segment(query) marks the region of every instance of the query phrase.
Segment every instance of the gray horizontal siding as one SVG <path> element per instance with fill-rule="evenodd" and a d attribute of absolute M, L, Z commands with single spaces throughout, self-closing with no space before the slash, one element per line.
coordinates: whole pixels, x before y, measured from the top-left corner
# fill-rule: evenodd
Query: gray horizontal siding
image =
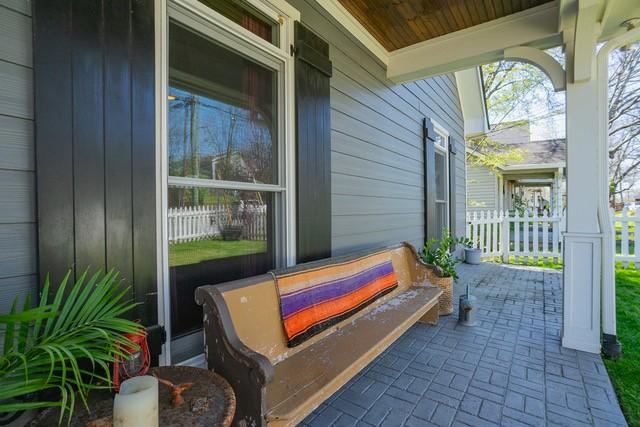
<path fill-rule="evenodd" d="M 302 21 L 329 42 L 334 71 L 331 81 L 332 159 L 332 243 L 334 255 L 369 247 L 395 243 L 406 240 L 420 247 L 424 237 L 423 166 L 422 119 L 428 116 L 442 124 L 459 143 L 456 164 L 456 206 L 456 228 L 464 231 L 465 183 L 463 121 L 454 78 L 449 75 L 397 86 L 386 79 L 386 69 L 313 0 L 291 0 L 292 5 L 300 11 Z"/>
<path fill-rule="evenodd" d="M 30 0 L 0 0 L 0 5 L 10 10 L 12 10 L 28 16 L 32 16 L 32 6 Z"/>
<path fill-rule="evenodd" d="M 31 18 L 23 14 L 7 8 L 3 6 L 0 10 L 0 40 L 4 40 L 0 45 L 0 56 L 5 61 L 30 67 L 32 66 L 32 35 Z"/>
<path fill-rule="evenodd" d="M 7 169 L 27 171 L 33 171 L 35 167 L 34 138 L 34 134 L 33 121 L 24 119 L 0 115 L 0 169 Z"/>
<path fill-rule="evenodd" d="M 35 189 L 35 167 L 33 107 L 32 34 L 31 3 L 26 0 L 0 0 L 0 312 L 6 312 L 15 297 L 23 298 L 28 294 L 35 295 L 37 284 Z"/>
<path fill-rule="evenodd" d="M 497 209 L 497 178 L 495 174 L 490 171 L 487 167 L 473 163 L 469 163 L 467 170 L 467 204 L 470 211 L 476 210 Z"/>

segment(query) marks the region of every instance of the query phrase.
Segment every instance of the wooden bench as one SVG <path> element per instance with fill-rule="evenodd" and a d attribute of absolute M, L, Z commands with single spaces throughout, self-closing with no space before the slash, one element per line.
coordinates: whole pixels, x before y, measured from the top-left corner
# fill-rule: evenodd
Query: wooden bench
<path fill-rule="evenodd" d="M 205 352 L 209 368 L 225 377 L 233 387 L 237 397 L 237 407 L 234 425 L 245 427 L 256 426 L 292 426 L 297 424 L 387 348 L 416 322 L 438 323 L 438 299 L 443 291 L 431 285 L 429 278 L 435 274 L 435 269 L 423 263 L 411 245 L 402 244 L 391 247 L 343 257 L 336 257 L 296 266 L 296 270 L 326 266 L 356 258 L 368 253 L 389 251 L 399 284 L 396 289 L 350 317 L 293 348 L 288 347 L 282 323 L 276 286 L 270 274 L 213 286 L 203 286 L 196 290 L 196 302 L 204 307 Z"/>

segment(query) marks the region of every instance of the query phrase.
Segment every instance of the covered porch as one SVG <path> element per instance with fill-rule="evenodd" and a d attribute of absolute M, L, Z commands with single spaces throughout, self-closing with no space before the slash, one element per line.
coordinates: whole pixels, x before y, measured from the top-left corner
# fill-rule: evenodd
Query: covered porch
<path fill-rule="evenodd" d="M 227 376 L 239 400 L 234 425 L 292 426 L 305 417 L 301 425 L 327 426 L 350 425 L 626 425 L 599 353 L 620 354 L 616 334 L 613 224 L 608 205 L 606 86 L 608 52 L 640 39 L 639 3 L 620 0 L 445 1 L 255 0 L 130 0 L 125 9 L 94 1 L 34 2 L 22 1 L 19 12 L 0 4 L 0 10 L 22 15 L 21 40 L 29 47 L 0 53 L 8 57 L 0 70 L 8 88 L 20 81 L 19 97 L 6 90 L 12 106 L 0 112 L 28 120 L 25 177 L 31 190 L 29 201 L 10 204 L 3 230 L 13 231 L 17 222 L 28 246 L 3 245 L 6 276 L 30 276 L 26 294 L 48 273 L 56 283 L 72 266 L 74 276 L 87 266 L 121 269 L 122 277 L 134 283 L 135 315 L 147 329 L 153 365 L 200 364 Z M 456 276 L 423 264 L 410 246 L 402 249 L 413 258 L 386 254 L 370 266 L 358 258 L 357 274 L 378 270 L 389 282 L 373 296 L 389 295 L 384 310 L 343 318 L 359 305 L 315 320 L 338 320 L 297 350 L 282 329 L 286 320 L 275 271 L 343 262 L 358 251 L 408 241 L 417 246 L 449 229 L 456 236 L 464 235 L 465 200 L 464 137 L 485 131 L 479 93 L 478 65 L 506 59 L 528 62 L 541 68 L 567 100 L 567 229 L 563 234 L 564 272 L 487 264 L 457 267 L 461 276 L 453 296 L 454 307 L 467 284 L 477 299 L 479 325 L 469 328 L 458 326 L 456 312 L 437 323 L 440 290 L 427 285 Z M 278 406 L 298 395 L 296 412 L 266 413 L 268 385 L 278 385 Z M 345 266 L 338 276 L 314 278 L 348 294 L 354 273 Z M 193 294 L 209 287 L 211 303 L 203 317 Z M 356 347 L 343 330 L 373 332 Z M 328 374 L 323 369 L 349 350 L 352 357 Z M 565 56 L 562 64 L 544 50 L 561 46 Z M 286 375 L 274 379 L 274 371 L 290 359 Z M 294 381 L 314 367 L 319 375 Z M 226 167 L 218 163 L 217 151 L 226 153 Z M 22 265 L 12 259 L 16 251 L 25 253 Z M 307 279 L 293 283 L 311 289 Z M 219 255 L 221 245 L 235 247 Z M 248 125 L 236 134 L 238 121 Z"/>
<path fill-rule="evenodd" d="M 562 0 L 528 3 L 518 12 L 498 18 L 503 6 L 495 2 L 474 20 L 470 4 L 465 15 L 456 5 L 416 8 L 409 7 L 406 2 L 380 7 L 368 6 L 348 1 L 331 1 L 325 8 L 387 66 L 387 79 L 400 84 L 453 72 L 459 82 L 466 137 L 486 133 L 486 106 L 466 101 L 481 89 L 477 89 L 477 66 L 499 60 L 523 61 L 538 67 L 548 76 L 555 90 L 566 93 L 566 210 L 567 226 L 563 235 L 564 273 L 562 277 L 563 311 L 561 342 L 564 348 L 616 356 L 620 350 L 616 335 L 614 265 L 614 233 L 609 205 L 608 126 L 608 72 L 609 54 L 614 50 L 636 42 L 640 37 L 639 19 L 640 7 L 632 2 L 588 0 Z M 445 27 L 438 35 L 423 29 L 435 24 L 438 14 L 451 15 L 458 26 Z M 561 46 L 564 58 L 559 61 L 546 51 Z M 405 33 L 400 29 L 404 24 L 408 29 Z"/>
<path fill-rule="evenodd" d="M 302 426 L 436 426 L 556 425 L 579 426 L 622 425 L 626 424 L 600 355 L 564 348 L 561 342 L 562 314 L 562 272 L 548 269 L 484 263 L 478 266 L 459 265 L 460 280 L 455 287 L 456 297 L 465 291 L 467 284 L 478 299 L 478 326 L 471 328 L 457 325 L 457 314 L 441 318 L 437 326 L 417 324 L 371 364 L 324 403 L 303 421 Z"/>

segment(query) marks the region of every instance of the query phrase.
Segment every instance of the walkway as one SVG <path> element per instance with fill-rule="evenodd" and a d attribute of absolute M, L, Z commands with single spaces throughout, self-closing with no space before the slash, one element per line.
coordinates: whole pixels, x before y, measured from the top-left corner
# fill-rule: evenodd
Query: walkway
<path fill-rule="evenodd" d="M 479 266 L 460 265 L 459 270 L 461 277 L 456 287 L 456 299 L 468 283 L 479 302 L 478 326 L 472 328 L 456 326 L 457 314 L 441 318 L 438 326 L 416 325 L 362 372 L 302 422 L 302 426 L 475 426 L 605 426 L 626 425 L 600 356 L 561 348 L 559 339 L 562 320 L 562 273 L 544 269 L 483 263 Z"/>

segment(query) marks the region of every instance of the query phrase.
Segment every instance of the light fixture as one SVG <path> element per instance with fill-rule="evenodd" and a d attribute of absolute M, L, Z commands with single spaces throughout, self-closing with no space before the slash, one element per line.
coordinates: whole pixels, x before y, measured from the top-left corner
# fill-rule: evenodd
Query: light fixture
<path fill-rule="evenodd" d="M 620 25 L 630 31 L 640 26 L 640 17 L 633 17 L 622 22 Z M 623 46 L 620 49 L 623 51 L 633 51 L 637 49 L 639 42 L 636 41 Z"/>
<path fill-rule="evenodd" d="M 172 101 L 176 99 L 177 98 L 173 95 L 168 95 L 167 98 L 169 101 Z"/>

